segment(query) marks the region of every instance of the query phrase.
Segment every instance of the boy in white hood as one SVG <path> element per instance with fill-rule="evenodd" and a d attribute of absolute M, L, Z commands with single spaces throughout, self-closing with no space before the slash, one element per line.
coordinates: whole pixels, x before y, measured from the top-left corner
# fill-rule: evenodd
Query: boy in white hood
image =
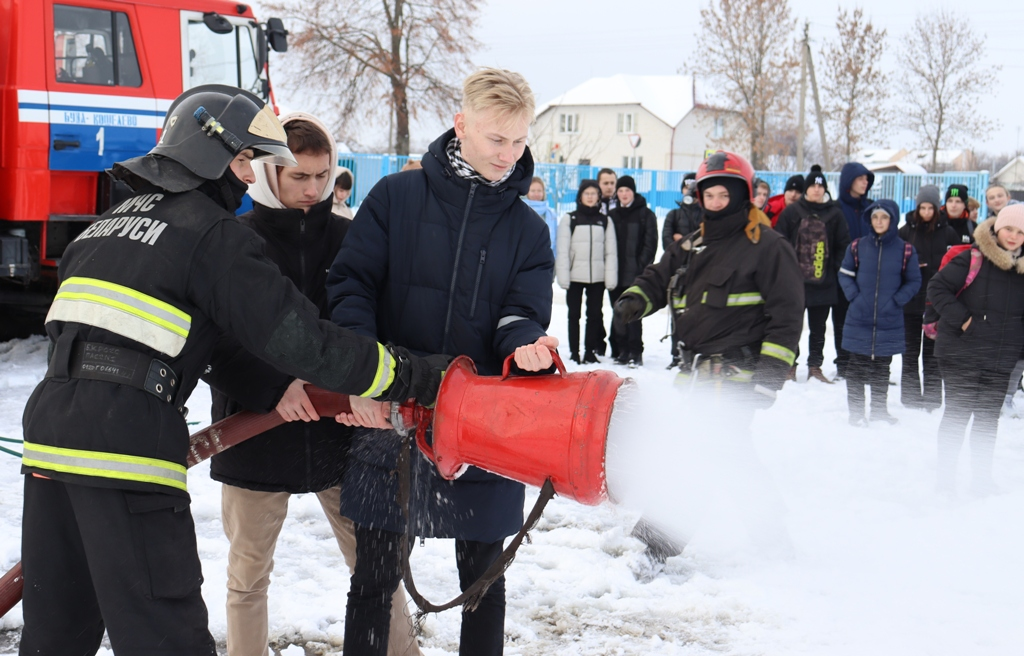
<path fill-rule="evenodd" d="M 222 483 L 222 521 L 230 543 L 227 591 L 228 653 L 232 656 L 269 656 L 267 600 L 276 542 L 287 513 L 288 500 L 293 493 L 316 493 L 350 570 L 355 567 L 355 539 L 352 521 L 340 515 L 340 481 L 351 435 L 349 428 L 337 424 L 332 417 L 320 418 L 303 389 L 304 381 L 292 378 L 249 356 L 235 344 L 223 345 L 239 352 L 232 360 L 232 374 L 250 390 L 245 398 L 233 399 L 213 389 L 213 421 L 245 409 L 264 411 L 275 409 L 288 422 L 212 458 L 211 476 Z M 350 222 L 332 212 L 334 182 L 338 170 L 336 145 L 327 127 L 313 115 L 295 112 L 280 117 L 298 166 L 286 168 L 254 162 L 255 182 L 248 188 L 255 207 L 238 218 L 263 238 L 267 255 L 304 295 L 320 308 L 321 318 L 327 319 L 326 272 L 338 253 Z M 393 597 L 389 656 L 414 656 L 420 654 L 411 620 L 405 615 L 406 599 L 400 586 Z"/>

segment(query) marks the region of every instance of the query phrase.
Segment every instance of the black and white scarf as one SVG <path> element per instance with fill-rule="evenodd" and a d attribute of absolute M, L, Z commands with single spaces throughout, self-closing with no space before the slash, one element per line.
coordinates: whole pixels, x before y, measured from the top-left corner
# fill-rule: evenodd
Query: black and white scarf
<path fill-rule="evenodd" d="M 446 152 L 455 171 L 458 176 L 465 179 L 492 187 L 496 187 L 504 182 L 511 176 L 515 169 L 515 164 L 504 174 L 502 178 L 496 181 L 489 181 L 481 175 L 469 164 L 464 159 L 461 154 L 461 143 L 458 137 L 454 137 L 448 143 L 446 147 Z"/>

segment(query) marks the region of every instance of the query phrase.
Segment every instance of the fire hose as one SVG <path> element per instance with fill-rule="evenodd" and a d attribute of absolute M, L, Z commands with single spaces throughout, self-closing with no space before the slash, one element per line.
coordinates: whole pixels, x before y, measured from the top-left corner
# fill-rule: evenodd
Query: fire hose
<path fill-rule="evenodd" d="M 265 414 L 243 411 L 222 420 L 191 435 L 186 466 L 191 467 L 231 447 L 284 423 L 284 419 L 275 411 Z M 319 416 L 326 417 L 352 411 L 348 396 L 331 392 L 306 384 L 305 389 Z M 0 579 L 0 618 L 21 600 L 24 582 L 20 561 Z M 396 406 L 396 412 L 404 412 L 410 417 L 412 408 L 407 406 Z"/>
<path fill-rule="evenodd" d="M 595 505 L 609 499 L 605 473 L 605 452 L 610 421 L 620 389 L 628 382 L 610 371 L 594 370 L 568 373 L 556 352 L 553 356 L 557 375 L 511 376 L 512 355 L 506 359 L 501 376 L 479 376 L 472 360 L 462 355 L 450 363 L 438 392 L 434 409 L 408 404 L 391 404 L 391 424 L 404 439 L 399 460 L 399 502 L 408 527 L 411 521 L 411 464 L 415 445 L 433 464 L 442 478 L 454 480 L 471 465 L 516 481 L 541 488 L 541 495 L 523 527 L 484 575 L 455 599 L 441 605 L 431 603 L 417 592 L 409 566 L 410 532 L 403 533 L 400 550 L 406 587 L 422 612 L 437 612 L 460 604 L 472 611 L 491 585 L 511 563 L 518 548 L 540 516 L 545 504 L 556 494 L 583 504 Z M 264 415 L 244 411 L 192 434 L 186 463 L 190 467 L 245 440 L 286 422 L 276 411 Z M 349 397 L 306 385 L 306 391 L 318 414 L 327 417 L 351 411 Z M 23 579 L 20 562 L 0 580 L 0 617 L 22 599 Z"/>

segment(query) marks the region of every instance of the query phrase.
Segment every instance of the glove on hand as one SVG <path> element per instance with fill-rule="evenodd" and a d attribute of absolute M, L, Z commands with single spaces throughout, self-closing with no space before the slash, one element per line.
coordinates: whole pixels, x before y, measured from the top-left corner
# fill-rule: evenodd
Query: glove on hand
<path fill-rule="evenodd" d="M 412 398 L 421 406 L 429 407 L 434 405 L 443 375 L 453 358 L 446 355 L 415 356 L 405 348 L 389 345 L 388 349 L 396 359 L 395 379 L 392 386 L 378 399 L 400 404 Z"/>
<path fill-rule="evenodd" d="M 616 302 L 614 309 L 615 315 L 624 323 L 629 323 L 641 319 L 646 311 L 647 307 L 647 302 L 637 294 L 627 292 L 622 294 Z"/>

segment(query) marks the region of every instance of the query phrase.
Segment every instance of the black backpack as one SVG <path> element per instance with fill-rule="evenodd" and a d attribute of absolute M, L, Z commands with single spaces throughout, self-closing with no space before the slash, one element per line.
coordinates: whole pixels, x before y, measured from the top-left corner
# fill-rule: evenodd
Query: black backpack
<path fill-rule="evenodd" d="M 816 214 L 811 214 L 802 218 L 797 230 L 795 249 L 802 276 L 807 283 L 820 285 L 825 284 L 828 279 L 831 252 L 827 224 Z"/>

